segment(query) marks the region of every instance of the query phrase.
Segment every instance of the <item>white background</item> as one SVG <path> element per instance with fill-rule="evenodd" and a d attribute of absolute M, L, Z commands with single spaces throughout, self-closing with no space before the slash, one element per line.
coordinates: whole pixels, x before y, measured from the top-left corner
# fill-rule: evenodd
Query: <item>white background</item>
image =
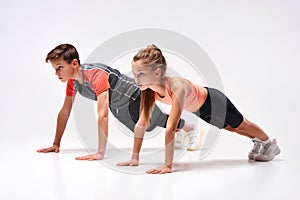
<path fill-rule="evenodd" d="M 123 0 L 100 1 L 93 0 L 80 1 L 36 0 L 18 1 L 14 0 L 6 1 L 1 0 L 0 5 L 1 35 L 0 39 L 1 73 L 0 86 L 1 90 L 0 109 L 1 113 L 0 122 L 0 154 L 1 158 L 0 171 L 0 199 L 7 199 L 179 199 L 191 198 L 196 199 L 270 199 L 297 198 L 299 185 L 299 127 L 300 97 L 299 70 L 300 34 L 298 10 L 300 6 L 299 1 L 286 0 L 213 1 L 145 1 Z M 247 153 L 253 144 L 247 139 L 224 131 L 221 139 L 211 155 L 206 160 L 198 161 L 196 152 L 187 154 L 175 167 L 177 172 L 163 176 L 123 174 L 107 168 L 96 162 L 81 162 L 73 160 L 76 156 L 86 154 L 74 129 L 74 124 L 70 120 L 62 144 L 61 154 L 39 154 L 35 152 L 38 148 L 50 146 L 54 137 L 56 118 L 65 93 L 65 84 L 60 83 L 49 64 L 44 63 L 45 55 L 53 48 L 62 43 L 70 43 L 77 46 L 82 63 L 96 47 L 108 39 L 123 32 L 147 27 L 168 29 L 178 32 L 192 39 L 202 47 L 214 62 L 222 78 L 225 92 L 245 116 L 261 125 L 273 137 L 278 138 L 282 153 L 271 163 L 253 163 L 247 161 Z"/>

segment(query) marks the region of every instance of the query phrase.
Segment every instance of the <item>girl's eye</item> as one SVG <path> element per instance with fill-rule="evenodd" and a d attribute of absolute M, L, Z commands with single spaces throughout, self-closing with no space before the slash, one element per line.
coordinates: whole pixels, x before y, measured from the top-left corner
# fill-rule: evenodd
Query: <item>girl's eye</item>
<path fill-rule="evenodd" d="M 144 76 L 146 74 L 143 72 L 138 72 L 137 74 L 133 73 L 134 76 L 137 77 Z"/>

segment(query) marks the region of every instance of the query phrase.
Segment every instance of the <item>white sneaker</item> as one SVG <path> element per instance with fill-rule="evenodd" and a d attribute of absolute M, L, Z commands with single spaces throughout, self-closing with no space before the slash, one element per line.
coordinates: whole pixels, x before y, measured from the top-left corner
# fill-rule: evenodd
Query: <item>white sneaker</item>
<path fill-rule="evenodd" d="M 254 145 L 252 149 L 248 154 L 248 158 L 251 160 L 254 160 L 255 157 L 260 151 L 262 143 L 259 139 L 254 138 L 252 141 L 253 141 Z"/>
<path fill-rule="evenodd" d="M 202 146 L 203 142 L 204 132 L 204 128 L 200 127 L 200 125 L 196 126 L 194 126 L 194 129 L 186 133 L 189 138 L 189 142 L 187 150 L 189 151 L 193 151 L 200 150 Z"/>
<path fill-rule="evenodd" d="M 257 161 L 263 161 L 265 162 L 273 160 L 276 155 L 280 154 L 280 150 L 277 143 L 276 139 L 272 139 L 271 142 L 270 142 L 266 144 L 262 143 L 260 151 L 254 156 L 254 160 Z"/>
<path fill-rule="evenodd" d="M 185 141 L 187 135 L 184 131 L 180 130 L 179 132 L 176 132 L 175 143 L 175 149 L 184 149 L 186 148 Z"/>

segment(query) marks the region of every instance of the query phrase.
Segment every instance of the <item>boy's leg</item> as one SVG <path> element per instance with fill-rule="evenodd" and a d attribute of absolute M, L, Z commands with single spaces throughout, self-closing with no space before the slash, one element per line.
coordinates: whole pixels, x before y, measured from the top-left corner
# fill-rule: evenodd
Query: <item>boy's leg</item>
<path fill-rule="evenodd" d="M 129 112 L 128 109 L 114 109 L 112 108 L 110 109 L 115 118 L 117 118 L 119 122 L 120 122 L 124 125 L 132 132 L 134 132 L 134 128 L 136 123 L 136 121 L 133 121 Z"/>
<path fill-rule="evenodd" d="M 155 104 L 154 108 L 152 112 L 150 123 L 147 129 L 147 131 L 151 131 L 152 130 L 156 127 L 158 126 L 164 128 L 166 128 L 167 122 L 169 115 L 166 114 L 162 112 L 160 108 Z M 185 123 L 185 121 L 184 120 L 180 118 L 179 122 L 177 126 L 178 129 L 182 129 Z"/>
<path fill-rule="evenodd" d="M 198 150 L 202 145 L 202 137 L 200 129 L 196 128 L 196 125 L 194 125 L 187 123 L 182 119 L 180 119 L 177 128 L 182 130 L 176 132 L 175 144 L 175 148 L 183 149 L 187 147 L 185 144 L 185 139 L 187 135 L 189 139 L 188 150 Z M 150 124 L 147 129 L 148 132 L 151 131 L 157 127 L 167 128 L 166 127 L 166 126 L 169 115 L 166 114 L 162 112 L 160 108 L 155 104 L 154 108 L 152 112 Z M 129 106 L 129 112 L 132 120 L 135 124 L 137 122 L 139 118 L 140 100 L 139 98 L 135 100 L 136 101 L 131 100 Z"/>
<path fill-rule="evenodd" d="M 131 100 L 129 101 L 129 105 L 127 106 L 122 107 L 121 109 L 111 108 L 110 109 L 114 116 L 123 124 L 133 132 L 134 132 L 134 128 L 139 118 L 140 107 L 139 106 L 139 102 L 140 98 L 135 100 Z M 170 115 L 164 114 L 156 104 L 153 110 L 150 123 L 147 129 L 147 131 L 151 131 L 158 126 L 164 128 L 165 128 L 167 123 L 168 117 Z M 177 127 L 179 129 L 183 128 L 185 121 L 181 118 Z"/>
<path fill-rule="evenodd" d="M 162 112 L 160 108 L 155 104 L 154 108 L 152 112 L 150 123 L 147 129 L 147 131 L 151 131 L 158 126 L 159 127 L 166 128 L 166 126 L 169 115 L 166 114 Z M 139 97 L 135 100 L 130 100 L 129 107 L 129 111 L 132 121 L 136 123 L 137 122 L 139 118 L 140 106 L 140 97 Z M 185 124 L 185 120 L 181 119 L 180 120 L 177 127 L 178 129 L 182 129 Z"/>

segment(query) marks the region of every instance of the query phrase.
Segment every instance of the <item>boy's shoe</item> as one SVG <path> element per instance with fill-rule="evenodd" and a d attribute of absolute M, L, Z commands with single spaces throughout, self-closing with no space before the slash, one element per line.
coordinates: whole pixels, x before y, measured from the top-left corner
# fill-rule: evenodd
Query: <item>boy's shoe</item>
<path fill-rule="evenodd" d="M 255 155 L 254 158 L 255 161 L 264 161 L 264 162 L 273 160 L 275 156 L 276 155 L 280 154 L 280 150 L 277 144 L 277 143 L 276 139 L 273 139 L 272 141 L 266 144 L 261 143 L 261 148 L 258 154 Z"/>
<path fill-rule="evenodd" d="M 191 131 L 187 132 L 187 136 L 189 137 L 189 141 L 187 150 L 189 151 L 193 151 L 200 150 L 202 146 L 204 134 L 204 129 L 199 126 L 195 127 L 194 125 L 194 129 Z"/>
<path fill-rule="evenodd" d="M 176 132 L 175 143 L 175 149 L 184 149 L 186 148 L 185 141 L 186 137 L 186 133 L 184 131 L 180 130 L 179 132 Z"/>
<path fill-rule="evenodd" d="M 251 140 L 253 141 L 254 145 L 252 150 L 248 153 L 248 157 L 250 160 L 254 160 L 256 154 L 257 155 L 260 151 L 262 143 L 260 140 L 255 139 Z"/>

